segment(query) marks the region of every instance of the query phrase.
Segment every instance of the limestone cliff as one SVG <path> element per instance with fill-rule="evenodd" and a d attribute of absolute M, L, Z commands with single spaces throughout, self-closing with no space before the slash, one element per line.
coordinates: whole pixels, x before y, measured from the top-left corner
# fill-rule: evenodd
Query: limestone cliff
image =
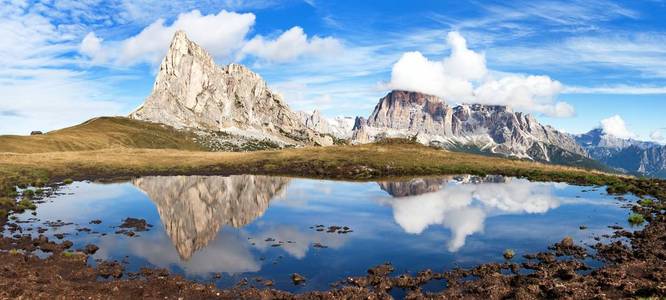
<path fill-rule="evenodd" d="M 393 137 L 414 138 L 421 143 L 449 149 L 472 149 L 476 151 L 544 161 L 553 161 L 569 154 L 578 157 L 587 157 L 586 153 L 571 136 L 539 123 L 532 115 L 514 111 L 505 106 L 469 105 L 450 106 L 438 97 L 415 92 L 393 91 L 381 99 L 368 119 L 357 118 L 352 139 L 354 143 L 366 143 L 385 137 Z"/>
<path fill-rule="evenodd" d="M 240 64 L 230 64 L 223 67 L 215 64 L 213 57 L 197 44 L 189 40 L 184 32 L 178 31 L 174 36 L 166 56 L 162 62 L 151 94 L 139 108 L 130 114 L 131 118 L 165 124 L 175 127 L 227 133 L 257 139 L 267 139 L 282 145 L 298 145 L 309 144 L 329 145 L 333 142 L 330 137 L 324 137 L 306 127 L 295 113 L 290 110 L 280 95 L 271 91 L 260 76 Z"/>

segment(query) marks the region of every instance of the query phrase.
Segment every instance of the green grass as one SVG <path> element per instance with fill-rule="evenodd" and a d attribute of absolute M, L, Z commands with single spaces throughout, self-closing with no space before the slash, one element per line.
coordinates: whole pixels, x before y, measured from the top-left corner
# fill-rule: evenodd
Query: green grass
<path fill-rule="evenodd" d="M 25 198 L 18 202 L 17 207 L 20 210 L 34 210 L 37 208 L 36 205 L 30 200 Z"/>
<path fill-rule="evenodd" d="M 33 198 L 36 194 L 35 190 L 27 189 L 23 191 L 23 197 L 28 199 Z"/>
<path fill-rule="evenodd" d="M 645 207 L 649 207 L 653 205 L 654 205 L 654 203 L 652 199 L 647 199 L 645 198 L 638 201 L 638 204 Z"/>
<path fill-rule="evenodd" d="M 645 222 L 645 219 L 643 215 L 641 214 L 636 213 L 632 213 L 628 218 L 628 222 L 632 225 L 639 225 Z"/>

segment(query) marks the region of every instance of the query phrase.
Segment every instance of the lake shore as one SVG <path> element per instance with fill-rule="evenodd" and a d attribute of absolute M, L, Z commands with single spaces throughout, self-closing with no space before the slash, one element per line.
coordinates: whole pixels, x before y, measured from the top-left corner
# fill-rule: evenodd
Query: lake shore
<path fill-rule="evenodd" d="M 559 181 L 583 185 L 606 185 L 610 193 L 632 193 L 655 198 L 651 205 L 634 205 L 632 210 L 644 216 L 647 226 L 633 233 L 618 228 L 615 237 L 627 239 L 632 247 L 619 243 L 594 245 L 599 259 L 607 262 L 604 267 L 582 275 L 579 271 L 587 269 L 582 259 L 589 256 L 583 248 L 564 239 L 549 251 L 533 254 L 527 263 L 484 264 L 469 270 L 457 270 L 441 273 L 425 270 L 417 274 L 405 275 L 393 274 L 391 265 L 370 266 L 367 276 L 340 279 L 342 283 L 328 291 L 312 292 L 297 295 L 272 289 L 243 288 L 242 281 L 237 288 L 221 290 L 209 285 L 189 281 L 161 270 L 145 270 L 136 274 L 125 274 L 124 279 L 100 281 L 99 276 L 116 272 L 113 265 L 104 265 L 108 269 L 93 268 L 87 265 L 85 253 L 66 254 L 66 244 L 18 236 L 2 238 L 0 257 L 5 263 L 0 277 L 1 297 L 48 298 L 59 297 L 92 298 L 178 298 L 303 298 L 388 297 L 387 290 L 394 288 L 406 288 L 408 296 L 423 296 L 420 286 L 434 279 L 445 279 L 449 285 L 440 295 L 424 295 L 439 298 L 465 297 L 512 298 L 591 298 L 599 296 L 607 298 L 665 296 L 666 220 L 663 201 L 666 197 L 666 182 L 619 176 L 574 168 L 443 151 L 412 144 L 375 144 L 375 145 L 310 148 L 240 153 L 218 153 L 165 150 L 127 149 L 29 154 L 0 153 L 0 175 L 5 199 L 12 198 L 16 186 L 35 185 L 57 185 L 69 178 L 80 180 L 113 180 L 144 175 L 195 175 L 265 174 L 353 180 L 367 180 L 391 177 L 414 176 L 432 176 L 448 174 L 493 174 L 522 177 L 537 181 Z M 36 249 L 49 249 L 52 254 L 48 259 L 40 259 L 28 252 Z M 2 207 L 8 211 L 4 220 L 15 210 L 30 208 Z"/>

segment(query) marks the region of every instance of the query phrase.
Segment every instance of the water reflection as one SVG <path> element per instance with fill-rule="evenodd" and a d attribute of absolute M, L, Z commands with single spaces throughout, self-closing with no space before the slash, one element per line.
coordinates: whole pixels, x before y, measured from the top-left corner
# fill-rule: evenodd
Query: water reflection
<path fill-rule="evenodd" d="M 390 260 L 400 271 L 459 266 L 468 267 L 484 262 L 502 260 L 500 253 L 508 247 L 522 253 L 542 251 L 556 240 L 568 234 L 578 241 L 609 233 L 607 225 L 626 220 L 626 211 L 602 191 L 554 183 L 537 183 L 513 178 L 462 176 L 405 180 L 397 182 L 347 182 L 245 175 L 241 176 L 196 176 L 144 177 L 131 182 L 104 185 L 80 182 L 63 188 L 64 193 L 39 206 L 38 215 L 41 220 L 62 220 L 75 225 L 47 229 L 46 233 L 24 230 L 56 240 L 55 233 L 66 233 L 75 250 L 91 243 L 100 247 L 93 259 L 127 260 L 127 270 L 134 272 L 144 266 L 166 268 L 192 279 L 208 282 L 212 273 L 228 273 L 216 282 L 220 287 L 230 287 L 243 277 L 259 276 L 273 280 L 276 288 L 293 290 L 326 288 L 331 283 L 351 275 L 363 274 L 369 267 Z M 141 218 L 156 226 L 133 237 L 113 233 L 117 225 L 126 217 Z M 346 234 L 316 230 L 315 224 L 348 226 L 354 231 Z M 288 276 L 296 271 L 308 278 L 307 286 L 293 286 Z M 18 219 L 25 220 L 34 217 L 27 212 Z M 102 220 L 102 224 L 88 224 L 93 218 Z M 90 233 L 76 231 L 82 227 L 91 228 Z M 588 230 L 579 230 L 578 225 L 586 225 Z M 40 224 L 20 224 L 33 227 Z"/>
<path fill-rule="evenodd" d="M 216 176 L 191 176 L 145 177 L 133 180 L 132 183 L 147 194 L 150 199 L 156 204 L 162 224 L 181 257 L 186 260 L 193 256 L 194 252 L 205 247 L 214 238 L 223 226 L 227 225 L 236 228 L 243 227 L 262 215 L 266 210 L 271 199 L 283 193 L 290 180 L 286 178 L 248 175 L 226 177 Z"/>
<path fill-rule="evenodd" d="M 451 231 L 452 237 L 448 242 L 448 250 L 454 252 L 463 247 L 468 236 L 483 231 L 485 219 L 489 216 L 502 214 L 543 213 L 560 205 L 561 199 L 554 196 L 553 189 L 564 186 L 554 183 L 534 183 L 526 180 L 505 178 L 500 176 L 476 177 L 472 175 L 439 180 L 415 180 L 399 183 L 379 183 L 380 187 L 395 198 L 380 200 L 392 207 L 395 221 L 408 233 L 419 234 L 432 225 L 442 225 Z"/>

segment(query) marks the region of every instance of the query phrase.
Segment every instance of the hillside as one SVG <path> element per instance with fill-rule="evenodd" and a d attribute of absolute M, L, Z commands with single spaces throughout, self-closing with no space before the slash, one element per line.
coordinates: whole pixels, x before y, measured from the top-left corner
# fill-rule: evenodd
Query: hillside
<path fill-rule="evenodd" d="M 75 126 L 49 132 L 43 135 L 23 136 L 16 136 L 8 135 L 0 136 L 0 152 L 31 153 L 95 150 L 111 148 L 134 148 L 196 150 L 204 150 L 201 146 L 193 141 L 194 136 L 189 133 L 177 130 L 168 126 L 120 117 L 98 117 Z"/>

